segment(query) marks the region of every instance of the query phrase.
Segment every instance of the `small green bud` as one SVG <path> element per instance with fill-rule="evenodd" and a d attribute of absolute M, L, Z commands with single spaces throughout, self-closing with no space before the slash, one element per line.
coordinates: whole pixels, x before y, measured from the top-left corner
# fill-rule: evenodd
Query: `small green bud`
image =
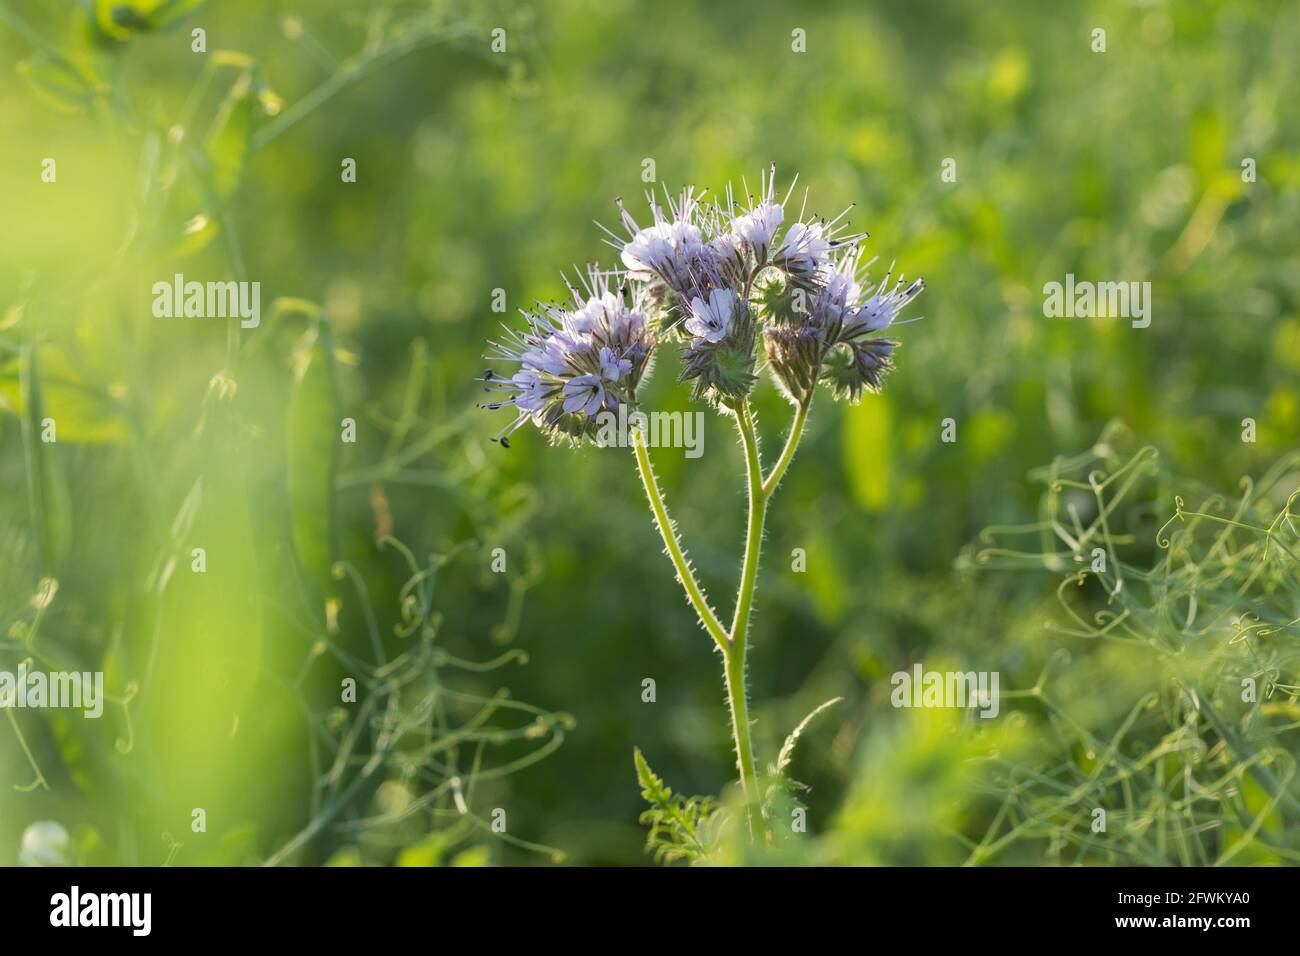
<path fill-rule="evenodd" d="M 797 324 L 800 318 L 800 313 L 797 308 L 800 301 L 806 298 L 806 293 L 786 282 L 780 272 L 774 269 L 769 269 L 755 282 L 751 295 L 750 302 L 758 319 L 764 324 L 770 326 L 789 326 Z"/>
<path fill-rule="evenodd" d="M 765 353 L 776 384 L 792 403 L 799 404 L 807 399 L 816 384 L 823 356 L 825 350 L 818 333 L 812 329 L 795 325 L 769 325 L 764 331 Z"/>
<path fill-rule="evenodd" d="M 871 339 L 853 342 L 841 342 L 826 355 L 820 379 L 831 387 L 833 396 L 836 400 L 847 399 L 852 405 L 859 402 L 863 391 L 880 392 L 886 374 L 894 369 L 892 354 L 897 345 L 896 341 L 885 339 Z"/>

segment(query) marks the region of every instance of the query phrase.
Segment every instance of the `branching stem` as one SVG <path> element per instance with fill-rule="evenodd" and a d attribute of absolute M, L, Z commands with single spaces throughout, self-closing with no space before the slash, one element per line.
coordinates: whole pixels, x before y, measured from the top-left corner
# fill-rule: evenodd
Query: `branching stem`
<path fill-rule="evenodd" d="M 761 840 L 763 830 L 760 789 L 752 742 L 745 682 L 749 624 L 758 577 L 767 504 L 793 458 L 805 427 L 811 395 L 798 403 L 783 450 L 765 479 L 753 413 L 747 400 L 733 408 L 746 464 L 748 511 L 743 563 L 730 630 L 725 631 L 700 587 L 687 560 L 651 466 L 648 450 L 641 436 L 634 436 L 633 444 L 637 464 L 659 532 L 690 604 L 724 657 L 724 675 L 737 760 L 751 838 Z"/>
<path fill-rule="evenodd" d="M 795 454 L 804 430 L 808 412 L 812 399 L 811 392 L 796 404 L 796 412 L 791 424 L 787 439 L 781 453 L 767 478 L 762 483 L 762 493 L 765 498 L 770 498 L 776 488 L 779 484 Z"/>
<path fill-rule="evenodd" d="M 699 585 L 682 548 L 652 469 L 648 450 L 640 433 L 634 433 L 632 443 L 640 475 L 648 497 L 652 513 L 668 554 L 689 600 L 704 627 L 716 644 L 725 654 L 727 649 L 727 635 Z"/>
<path fill-rule="evenodd" d="M 748 628 L 759 565 L 767 499 L 763 489 L 762 466 L 752 411 L 747 401 L 736 407 L 736 419 L 745 455 L 748 490 L 748 517 L 743 566 L 726 656 L 726 681 L 739 769 L 747 807 L 751 835 L 758 838 L 761 827 L 760 795 L 751 739 L 748 712 L 747 691 L 745 686 Z"/>

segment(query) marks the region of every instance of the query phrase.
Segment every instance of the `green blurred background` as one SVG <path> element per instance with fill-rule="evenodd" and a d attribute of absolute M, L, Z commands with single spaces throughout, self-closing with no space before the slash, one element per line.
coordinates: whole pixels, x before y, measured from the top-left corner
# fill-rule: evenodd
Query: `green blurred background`
<path fill-rule="evenodd" d="M 719 663 L 671 577 L 627 451 L 553 448 L 526 430 L 506 450 L 488 441 L 506 419 L 475 408 L 485 340 L 519 307 L 563 293 L 560 269 L 615 256 L 591 221 L 615 222 L 615 195 L 637 208 L 647 158 L 660 185 L 754 183 L 769 161 L 810 189 L 809 209 L 832 216 L 851 202 L 869 253 L 927 281 L 885 392 L 853 408 L 818 399 L 804 445 L 770 513 L 749 673 L 763 763 L 810 708 L 836 694 L 847 699 L 808 731 L 794 767 L 829 858 L 851 862 L 958 863 L 992 820 L 969 741 L 937 716 L 891 709 L 889 675 L 918 661 L 1002 672 L 1003 686 L 1030 686 L 1060 638 L 1042 629 L 1054 581 L 1041 575 L 958 575 L 954 562 L 983 527 L 1037 516 L 1031 468 L 1088 447 L 1112 418 L 1209 487 L 1229 490 L 1298 445 L 1300 413 L 1300 5 L 1276 2 L 1022 3 L 369 3 L 218 0 L 205 4 L 2 1 L 0 13 L 0 435 L 0 664 L 11 669 L 33 645 L 52 660 L 106 672 L 112 703 L 99 724 L 51 711 L 0 722 L 0 862 L 16 862 L 24 829 L 42 819 L 64 825 L 84 859 L 139 864 L 265 861 L 326 812 L 331 816 L 284 858 L 297 862 L 547 862 L 550 854 L 456 825 L 458 793 L 446 780 L 483 773 L 469 806 L 481 821 L 506 808 L 509 835 L 588 863 L 644 864 L 633 746 L 679 791 L 717 794 L 732 777 Z M 742 457 L 726 421 L 708 414 L 701 459 L 662 449 L 655 465 L 707 589 L 728 610 L 744 525 Z M 422 764 L 383 751 L 383 721 L 429 717 L 420 680 L 388 716 L 365 716 L 341 787 L 312 787 L 352 714 L 337 699 L 352 659 L 409 652 L 429 625 L 437 613 L 432 708 L 438 728 L 470 727 Z M 154 319 L 150 287 L 180 271 L 189 279 L 261 281 L 263 324 L 238 333 L 224 320 Z M 1152 282 L 1152 324 L 1043 318 L 1042 286 L 1071 272 L 1081 279 Z M 662 356 L 644 401 L 649 409 L 687 409 L 673 356 Z M 767 382 L 755 398 L 766 447 L 775 448 L 789 410 Z M 32 439 L 33 379 L 59 440 L 49 448 Z M 501 688 L 534 711 L 496 710 L 478 730 L 473 714 Z M 994 862 L 1042 862 L 1048 839 L 1009 845 Z M 383 534 L 439 568 L 404 592 L 413 570 Z M 1103 668 L 1099 682 L 1126 708 L 1137 696 Z M 522 650 L 490 672 L 453 666 Z M 205 578 L 188 570 L 196 541 L 209 553 Z M 336 441 L 341 418 L 356 420 L 356 444 Z M 47 576 L 59 581 L 52 601 L 34 600 Z M 192 808 L 206 808 L 207 833 L 192 832 Z M 958 441 L 940 442 L 942 419 L 957 422 Z M 1240 441 L 1245 417 L 1258 421 L 1258 441 Z M 510 314 L 492 312 L 493 290 L 504 289 Z M 207 53 L 192 52 L 192 28 L 205 29 Z M 793 548 L 806 549 L 807 572 L 791 571 Z M 343 559 L 364 585 L 328 572 Z M 343 159 L 356 159 L 356 183 L 341 182 Z M 57 160 L 57 182 L 41 181 L 44 158 Z M 645 677 L 657 681 L 657 703 L 641 701 Z M 492 52 L 492 29 L 505 28 L 506 52 Z"/>

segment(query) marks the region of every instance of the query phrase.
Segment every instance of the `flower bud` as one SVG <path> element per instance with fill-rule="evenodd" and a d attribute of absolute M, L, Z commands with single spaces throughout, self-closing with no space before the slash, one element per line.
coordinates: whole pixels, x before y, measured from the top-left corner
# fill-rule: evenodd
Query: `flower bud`
<path fill-rule="evenodd" d="M 894 369 L 892 355 L 898 343 L 888 339 L 866 339 L 839 343 L 831 349 L 825 358 L 821 379 L 831 387 L 835 400 L 846 399 L 852 404 L 858 404 L 863 391 L 879 392 L 886 374 Z"/>
<path fill-rule="evenodd" d="M 799 323 L 801 316 L 807 309 L 808 293 L 787 282 L 779 272 L 769 268 L 755 283 L 749 299 L 757 317 L 765 326 L 785 325 L 791 326 Z"/>
<path fill-rule="evenodd" d="M 765 353 L 776 383 L 789 400 L 797 404 L 805 402 L 811 394 L 817 381 L 825 348 L 817 332 L 811 328 L 795 325 L 770 325 L 764 328 Z"/>

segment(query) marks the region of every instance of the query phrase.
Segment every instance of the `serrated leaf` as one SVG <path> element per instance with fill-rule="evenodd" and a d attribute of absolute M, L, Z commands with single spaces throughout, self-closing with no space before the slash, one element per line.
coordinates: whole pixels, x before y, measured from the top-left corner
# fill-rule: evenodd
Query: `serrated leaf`
<path fill-rule="evenodd" d="M 650 828 L 645 851 L 653 853 L 656 862 L 700 861 L 707 855 L 709 834 L 718 812 L 713 798 L 697 796 L 686 798 L 674 795 L 672 790 L 652 771 L 638 747 L 634 749 L 634 762 L 643 797 L 651 807 L 640 815 L 640 822 Z"/>

